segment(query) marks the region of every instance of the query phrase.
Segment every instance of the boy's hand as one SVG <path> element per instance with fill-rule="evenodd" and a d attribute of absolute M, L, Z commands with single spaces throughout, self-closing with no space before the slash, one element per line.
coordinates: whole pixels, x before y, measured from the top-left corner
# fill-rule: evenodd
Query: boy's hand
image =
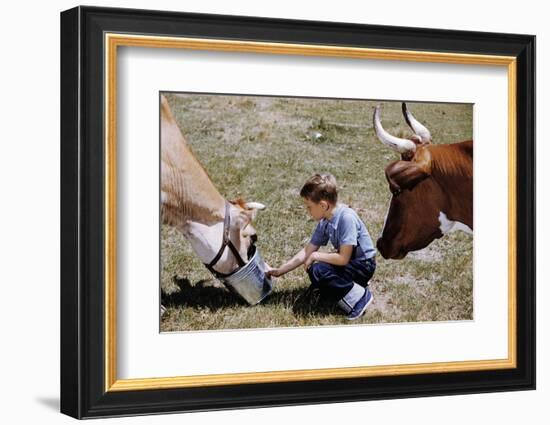
<path fill-rule="evenodd" d="M 304 267 L 306 271 L 307 271 L 313 262 L 318 261 L 318 252 L 312 252 L 309 256 L 304 263 Z"/>
<path fill-rule="evenodd" d="M 266 264 L 265 274 L 269 277 L 278 277 L 284 274 L 281 270 L 277 268 L 273 268 L 270 266 Z"/>

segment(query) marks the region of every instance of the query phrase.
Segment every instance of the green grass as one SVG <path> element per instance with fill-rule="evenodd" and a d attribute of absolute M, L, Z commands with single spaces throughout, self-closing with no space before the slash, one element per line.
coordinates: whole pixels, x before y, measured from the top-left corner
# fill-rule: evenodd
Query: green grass
<path fill-rule="evenodd" d="M 274 267 L 280 265 L 307 243 L 316 223 L 308 217 L 299 194 L 303 182 L 315 172 L 331 172 L 338 180 L 340 201 L 349 204 L 358 211 L 375 242 L 381 231 L 390 196 L 384 174 L 385 165 L 399 157 L 376 139 L 372 127 L 373 102 L 365 101 L 169 94 L 167 98 L 183 133 L 197 158 L 206 169 L 221 194 L 228 199 L 240 197 L 265 204 L 268 208 L 259 212 L 254 223 L 259 238 L 258 245 L 265 260 Z M 161 275 L 162 301 L 167 309 L 161 321 L 161 331 L 309 326 L 348 323 L 337 309 L 318 300 L 305 299 L 301 296 L 310 284 L 302 267 L 278 279 L 273 294 L 258 306 L 250 307 L 227 291 L 205 268 L 193 252 L 188 242 L 173 228 L 163 226 L 161 234 Z M 378 254 L 378 267 L 371 284 L 375 300 L 358 323 L 372 323 L 469 320 L 473 315 L 472 237 L 459 232 L 435 241 L 426 249 L 410 254 L 403 260 L 385 260 Z M 411 104 L 408 109 L 430 129 L 435 143 L 450 143 L 472 138 L 472 105 L 432 104 Z M 402 117 L 400 102 L 384 102 L 381 115 L 384 127 L 393 134 L 405 136 L 411 134 Z"/>

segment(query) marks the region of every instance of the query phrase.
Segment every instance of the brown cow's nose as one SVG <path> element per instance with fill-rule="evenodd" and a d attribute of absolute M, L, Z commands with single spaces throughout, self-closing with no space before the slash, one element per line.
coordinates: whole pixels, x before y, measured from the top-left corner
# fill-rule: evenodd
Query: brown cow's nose
<path fill-rule="evenodd" d="M 386 259 L 403 259 L 407 254 L 409 250 L 404 247 L 391 242 L 387 243 L 384 239 L 380 238 L 377 242 L 376 246 L 381 255 Z"/>
<path fill-rule="evenodd" d="M 383 239 L 381 238 L 380 237 L 377 241 L 376 245 L 378 250 L 383 257 L 383 258 L 387 259 L 389 258 L 387 254 L 386 248 L 386 244 L 385 244 Z"/>

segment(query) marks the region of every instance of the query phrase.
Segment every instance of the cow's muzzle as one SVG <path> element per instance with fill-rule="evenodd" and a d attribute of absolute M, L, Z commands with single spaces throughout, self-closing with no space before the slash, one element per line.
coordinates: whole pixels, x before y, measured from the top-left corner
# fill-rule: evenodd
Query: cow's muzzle
<path fill-rule="evenodd" d="M 408 251 L 398 246 L 390 241 L 389 244 L 384 238 L 379 238 L 376 243 L 377 249 L 384 259 L 402 259 L 407 255 Z"/>

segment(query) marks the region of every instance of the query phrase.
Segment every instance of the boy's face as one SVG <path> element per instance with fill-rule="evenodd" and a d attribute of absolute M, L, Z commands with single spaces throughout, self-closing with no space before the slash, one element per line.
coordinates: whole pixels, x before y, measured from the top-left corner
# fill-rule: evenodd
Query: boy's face
<path fill-rule="evenodd" d="M 324 217 L 329 208 L 329 205 L 327 201 L 321 200 L 318 204 L 308 199 L 304 199 L 304 203 L 306 207 L 308 213 L 314 220 L 319 221 Z"/>

